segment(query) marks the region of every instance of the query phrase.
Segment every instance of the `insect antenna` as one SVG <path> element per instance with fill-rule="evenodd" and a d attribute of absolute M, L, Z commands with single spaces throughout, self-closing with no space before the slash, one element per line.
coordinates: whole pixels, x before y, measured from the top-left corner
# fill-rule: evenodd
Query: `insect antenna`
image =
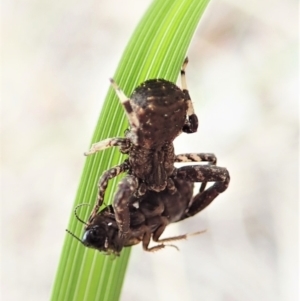
<path fill-rule="evenodd" d="M 74 210 L 75 218 L 76 216 L 77 220 L 86 225 L 89 225 L 85 222 L 78 216 L 77 211 L 78 208 L 87 205 L 85 206 L 89 206 L 90 205 L 86 203 L 82 203 L 82 204 L 77 205 Z M 69 233 L 69 234 L 80 242 L 82 243 L 82 240 L 79 238 L 77 236 L 67 229 L 66 228 L 66 232 Z"/>
<path fill-rule="evenodd" d="M 66 232 L 70 234 L 70 235 L 76 239 L 81 243 L 83 244 L 83 243 L 80 238 L 77 237 L 77 236 L 67 229 L 66 228 Z"/>
<path fill-rule="evenodd" d="M 79 221 L 87 226 L 88 226 L 88 223 L 87 223 L 80 218 L 77 213 L 77 210 L 78 208 L 86 205 L 87 206 L 91 206 L 87 203 L 83 203 L 78 205 L 77 205 L 74 210 L 75 217 L 76 217 L 78 221 Z"/>

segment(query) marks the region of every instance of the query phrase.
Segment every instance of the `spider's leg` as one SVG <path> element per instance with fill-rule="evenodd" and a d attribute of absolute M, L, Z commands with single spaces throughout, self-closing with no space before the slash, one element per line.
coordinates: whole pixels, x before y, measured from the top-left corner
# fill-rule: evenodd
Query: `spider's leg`
<path fill-rule="evenodd" d="M 212 165 L 197 165 L 195 166 L 185 166 L 177 169 L 177 178 L 191 182 L 215 182 L 213 185 L 202 192 L 200 192 L 194 197 L 187 210 L 185 215 L 182 219 L 195 215 L 209 205 L 218 195 L 226 190 L 229 184 L 230 178 L 228 170 L 225 168 L 219 167 Z"/>
<path fill-rule="evenodd" d="M 116 192 L 114 197 L 113 206 L 115 214 L 116 221 L 118 225 L 119 231 L 120 236 L 123 236 L 125 240 L 129 233 L 130 223 L 130 212 L 129 207 L 130 199 L 133 194 L 138 188 L 139 183 L 137 177 L 130 175 L 125 176 L 119 183 L 118 188 Z"/>
<path fill-rule="evenodd" d="M 102 204 L 103 204 L 105 192 L 107 188 L 109 180 L 117 176 L 128 169 L 128 165 L 127 161 L 126 161 L 121 164 L 114 167 L 104 172 L 100 178 L 98 185 L 98 194 L 97 201 L 92 211 L 88 220 L 88 225 L 90 225 L 97 214 Z"/>
<path fill-rule="evenodd" d="M 181 86 L 184 96 L 186 103 L 187 101 L 188 108 L 187 113 L 188 117 L 187 121 L 183 127 L 183 132 L 189 133 L 193 133 L 197 131 L 198 125 L 198 119 L 194 111 L 193 105 L 188 91 L 187 86 L 185 74 L 185 69 L 187 65 L 188 61 L 188 58 L 186 57 L 182 66 L 181 71 Z"/>
<path fill-rule="evenodd" d="M 180 154 L 175 156 L 175 162 L 207 162 L 213 165 L 216 165 L 217 159 L 215 155 L 211 153 L 187 153 L 183 154 Z"/>
<path fill-rule="evenodd" d="M 125 111 L 128 119 L 131 126 L 138 127 L 139 125 L 139 121 L 135 113 L 134 112 L 130 103 L 130 100 L 124 93 L 116 83 L 113 79 L 110 79 L 111 85 L 115 91 L 124 108 Z"/>
<path fill-rule="evenodd" d="M 106 139 L 93 144 L 92 145 L 89 151 L 85 152 L 84 155 L 87 156 L 114 146 L 118 146 L 120 149 L 122 153 L 128 153 L 128 152 L 130 148 L 130 140 L 126 138 L 117 137 L 113 138 L 108 138 Z"/>
<path fill-rule="evenodd" d="M 211 153 L 185 153 L 187 154 L 182 154 L 176 155 L 175 160 L 175 162 L 207 162 L 211 165 L 216 165 L 217 161 L 217 159 L 215 155 Z M 202 182 L 200 189 L 200 192 L 204 191 L 206 186 L 207 182 Z"/>

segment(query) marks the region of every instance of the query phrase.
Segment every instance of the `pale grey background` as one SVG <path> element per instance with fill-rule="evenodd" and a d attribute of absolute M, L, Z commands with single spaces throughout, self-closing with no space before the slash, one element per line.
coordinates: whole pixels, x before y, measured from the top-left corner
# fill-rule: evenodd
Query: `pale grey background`
<path fill-rule="evenodd" d="M 228 191 L 216 199 L 208 209 L 192 219 L 169 227 L 166 236 L 207 229 L 207 233 L 178 243 L 180 253 L 171 248 L 152 254 L 143 252 L 141 246 L 134 246 L 121 301 L 149 300 L 268 301 L 291 301 L 297 299 L 298 283 L 298 78 L 297 1 L 255 0 L 247 3 L 237 0 L 211 1 L 188 52 L 190 62 L 187 72 L 188 85 L 200 121 L 199 132 L 194 135 L 181 135 L 175 142 L 176 152 L 214 152 L 219 157 L 218 165 L 228 167 L 232 179 Z M 151 1 L 131 0 L 94 1 L 6 0 L 2 5 L 2 98 L 1 121 L 2 134 L 1 193 L 1 264 L 3 300 L 48 300 L 56 270 L 66 228 L 85 158 L 81 155 L 88 147 L 101 106 L 109 85 L 108 78 L 113 75 L 121 55 L 136 25 Z"/>

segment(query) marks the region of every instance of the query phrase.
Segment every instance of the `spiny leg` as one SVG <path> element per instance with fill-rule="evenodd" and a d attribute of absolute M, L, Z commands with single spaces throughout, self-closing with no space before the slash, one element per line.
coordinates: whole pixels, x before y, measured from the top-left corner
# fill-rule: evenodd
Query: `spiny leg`
<path fill-rule="evenodd" d="M 144 232 L 144 235 L 142 241 L 143 249 L 146 251 L 150 252 L 154 252 L 162 249 L 169 246 L 172 247 L 176 248 L 178 251 L 178 249 L 175 245 L 167 244 L 168 245 L 163 244 L 159 244 L 149 248 L 149 246 L 151 238 L 151 231 L 152 230 L 148 229 Z"/>
<path fill-rule="evenodd" d="M 158 228 L 153 234 L 152 239 L 153 237 L 153 241 L 162 243 L 166 242 L 170 242 L 172 241 L 185 239 L 189 236 L 197 235 L 205 232 L 206 230 L 196 232 L 191 234 L 187 234 L 170 237 L 162 239 L 160 239 L 160 237 L 164 231 L 169 222 L 167 217 L 161 216 L 160 219 L 161 220 L 160 225 Z"/>
<path fill-rule="evenodd" d="M 186 57 L 183 63 L 181 70 L 181 87 L 186 101 L 188 106 L 187 114 L 188 116 L 188 120 L 184 126 L 183 127 L 183 132 L 189 133 L 193 133 L 197 131 L 198 125 L 198 119 L 194 111 L 193 105 L 188 91 L 187 86 L 185 74 L 185 69 L 187 65 L 188 61 L 188 58 Z"/>
<path fill-rule="evenodd" d="M 128 153 L 130 146 L 130 140 L 126 138 L 116 137 L 114 138 L 108 138 L 106 139 L 93 144 L 92 145 L 89 151 L 88 151 L 83 154 L 86 156 L 88 156 L 97 152 L 99 152 L 108 148 L 116 146 L 120 147 L 120 151 L 123 153 Z"/>
<path fill-rule="evenodd" d="M 159 250 L 165 248 L 165 246 L 164 244 L 160 244 L 149 248 L 149 246 L 151 238 L 152 233 L 150 228 L 146 228 L 144 234 L 142 241 L 143 249 L 146 251 L 150 252 L 154 252 Z"/>
<path fill-rule="evenodd" d="M 119 231 L 120 236 L 126 239 L 129 231 L 130 223 L 130 216 L 129 203 L 131 197 L 138 188 L 139 183 L 136 177 L 131 175 L 127 175 L 126 177 L 122 179 L 119 183 L 118 188 L 114 197 L 113 206 L 115 214 L 115 218 L 118 225 Z"/>
<path fill-rule="evenodd" d="M 124 108 L 128 119 L 130 124 L 135 127 L 137 127 L 139 126 L 139 122 L 131 106 L 130 101 L 130 100 L 124 93 L 116 83 L 113 79 L 110 79 L 111 84 L 116 93 Z"/>
<path fill-rule="evenodd" d="M 201 234 L 207 231 L 205 230 L 201 230 L 203 231 L 199 231 L 192 233 L 191 233 L 175 236 L 162 239 L 157 240 L 157 242 L 162 242 L 160 243 L 175 241 L 186 239 L 190 236 L 193 236 Z"/>
<path fill-rule="evenodd" d="M 182 154 L 176 155 L 175 160 L 175 162 L 207 162 L 211 165 L 216 165 L 217 161 L 217 159 L 215 155 L 211 153 L 185 153 L 187 154 Z M 200 189 L 200 192 L 203 192 L 205 189 L 207 182 L 202 182 Z"/>
<path fill-rule="evenodd" d="M 170 244 L 159 244 L 154 246 L 149 248 L 148 246 L 147 249 L 143 248 L 145 251 L 151 252 L 155 252 L 162 249 L 166 247 L 172 247 L 176 249 L 178 251 L 179 251 L 178 247 L 174 245 Z"/>
<path fill-rule="evenodd" d="M 152 236 L 153 241 L 158 242 L 162 242 L 162 240 L 159 240 L 160 235 L 161 236 L 169 222 L 168 218 L 164 216 L 161 216 L 159 217 L 160 221 L 159 223 L 160 225 L 154 232 Z"/>
<path fill-rule="evenodd" d="M 100 208 L 103 203 L 105 192 L 107 188 L 109 180 L 117 176 L 121 173 L 125 171 L 129 168 L 127 160 L 121 164 L 114 167 L 104 172 L 100 178 L 98 185 L 98 194 L 97 201 L 92 211 L 88 220 L 88 225 L 90 225 L 97 214 Z"/>
<path fill-rule="evenodd" d="M 182 219 L 195 215 L 209 205 L 218 195 L 226 190 L 229 184 L 230 180 L 229 173 L 226 168 L 219 167 L 212 165 L 206 165 L 202 166 L 187 166 L 177 169 L 177 177 L 184 180 L 192 182 L 215 182 L 213 185 L 204 191 L 197 194 L 193 199 L 189 207 L 186 211 L 185 215 Z"/>
<path fill-rule="evenodd" d="M 204 231 L 199 231 L 194 233 L 181 235 L 158 240 L 155 242 L 157 242 L 161 243 L 150 248 L 147 245 L 147 248 L 143 247 L 145 251 L 154 252 L 166 247 L 173 247 L 179 251 L 179 249 L 176 245 L 170 244 L 165 244 L 165 242 L 168 242 L 181 240 L 186 239 L 190 236 L 198 235 L 203 233 L 207 230 L 202 230 Z"/>

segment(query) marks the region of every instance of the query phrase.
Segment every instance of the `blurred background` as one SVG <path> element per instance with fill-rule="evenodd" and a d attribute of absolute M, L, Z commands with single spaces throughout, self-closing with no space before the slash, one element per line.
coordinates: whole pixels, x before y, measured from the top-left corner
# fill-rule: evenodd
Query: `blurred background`
<path fill-rule="evenodd" d="M 165 233 L 165 237 L 207 229 L 207 233 L 176 243 L 181 252 L 169 247 L 154 254 L 145 253 L 140 245 L 133 248 L 121 301 L 149 300 L 270 301 L 297 301 L 298 285 L 299 176 L 298 147 L 299 100 L 298 89 L 298 1 L 256 0 L 247 3 L 237 0 L 214 0 L 209 4 L 188 51 L 189 61 L 187 72 L 188 85 L 200 123 L 198 133 L 192 136 L 182 134 L 175 142 L 176 153 L 193 152 L 214 152 L 218 158 L 218 165 L 228 168 L 232 178 L 228 191 L 217 198 L 206 210 L 189 220 L 170 226 Z M 113 75 L 123 51 L 136 25 L 151 2 L 150 0 L 89 0 L 83 1 L 9 0 L 2 2 L 2 29 L 1 180 L 1 279 L 3 300 L 49 300 L 68 221 L 85 159 L 83 153 L 89 146 L 94 128 L 109 85 L 108 78 Z"/>

